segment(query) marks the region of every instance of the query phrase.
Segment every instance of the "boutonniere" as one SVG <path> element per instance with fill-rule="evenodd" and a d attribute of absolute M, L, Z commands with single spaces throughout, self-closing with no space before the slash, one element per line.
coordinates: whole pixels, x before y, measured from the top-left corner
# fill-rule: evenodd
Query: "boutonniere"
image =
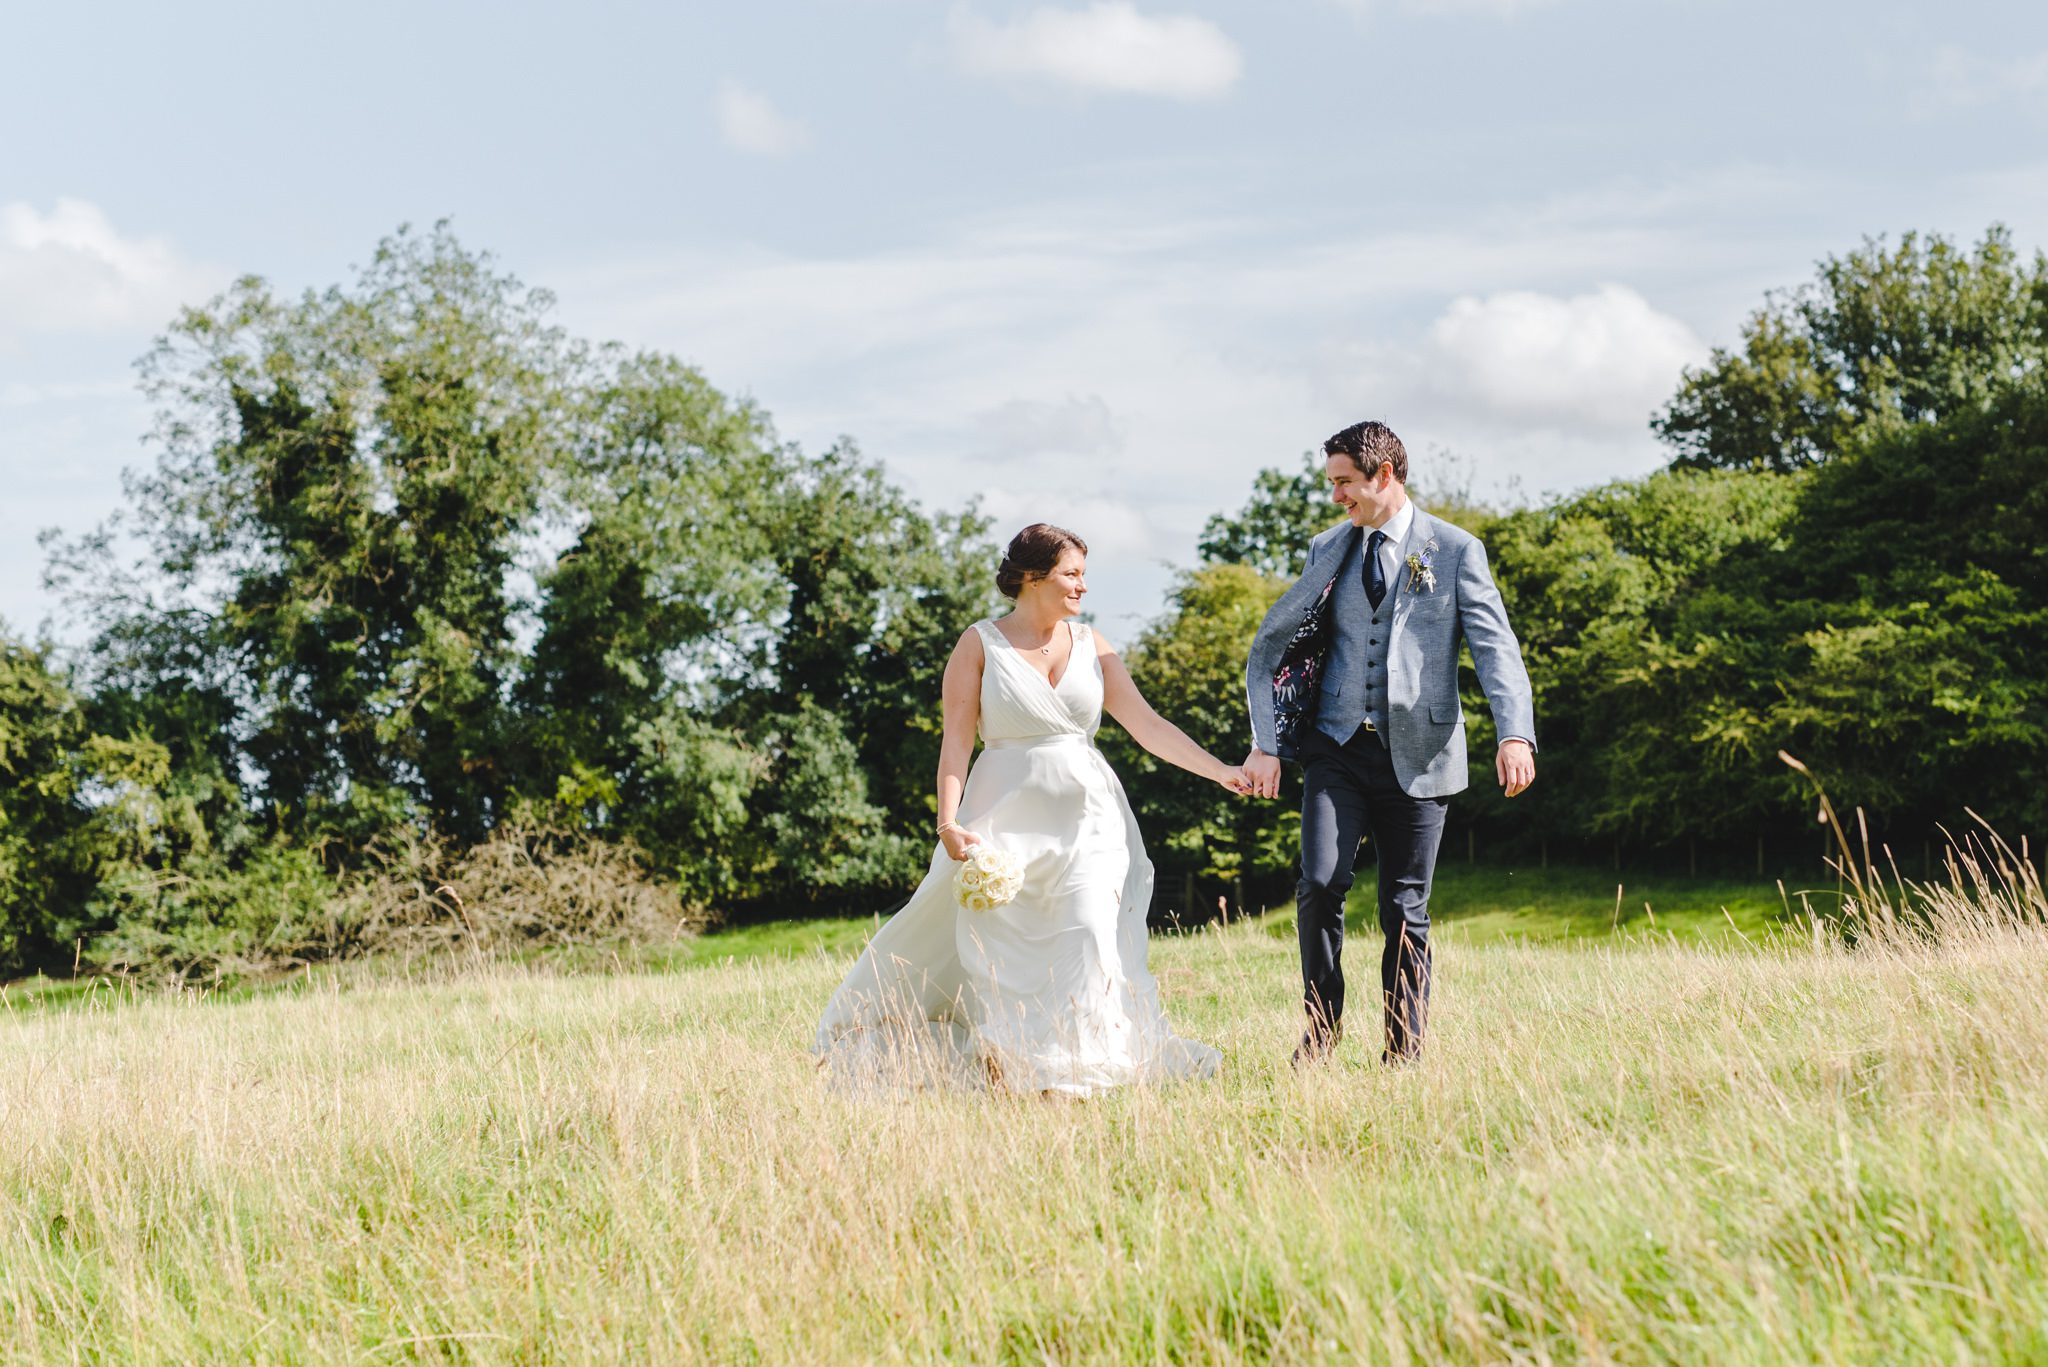
<path fill-rule="evenodd" d="M 1436 585 L 1436 578 L 1433 571 L 1433 557 L 1439 547 L 1436 538 L 1430 538 L 1419 552 L 1411 552 L 1405 561 L 1409 572 L 1408 589 L 1411 593 L 1419 587 L 1428 592 L 1434 592 Z"/>

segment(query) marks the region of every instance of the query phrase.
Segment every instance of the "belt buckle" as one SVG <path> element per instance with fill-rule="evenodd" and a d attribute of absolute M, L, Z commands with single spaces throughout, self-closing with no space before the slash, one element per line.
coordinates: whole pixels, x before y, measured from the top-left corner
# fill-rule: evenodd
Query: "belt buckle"
<path fill-rule="evenodd" d="M 1377 734 L 1378 729 L 1370 719 L 1365 719 L 1361 724 L 1363 730 Z"/>

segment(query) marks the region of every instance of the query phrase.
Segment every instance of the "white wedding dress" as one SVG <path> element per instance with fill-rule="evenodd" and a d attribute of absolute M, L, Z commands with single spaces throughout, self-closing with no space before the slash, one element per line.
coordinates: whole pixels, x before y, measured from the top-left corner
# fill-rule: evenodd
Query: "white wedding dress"
<path fill-rule="evenodd" d="M 1071 622 L 1072 654 L 1056 686 L 1026 663 L 989 621 L 976 622 L 985 653 L 980 699 L 981 754 L 972 765 L 957 817 L 960 824 L 1022 861 L 1025 881 L 1016 900 L 988 913 L 961 909 L 952 886 L 957 865 L 940 846 L 911 900 L 881 928 L 829 1002 L 817 1032 L 815 1051 L 841 1082 L 915 1086 L 941 1080 L 1084 1096 L 1129 1083 L 1214 1074 L 1221 1059 L 1216 1049 L 1178 1037 L 1166 1021 L 1148 965 L 1146 919 L 1154 875 L 1122 785 L 1092 741 L 1101 717 L 1104 681 L 1089 627 Z"/>

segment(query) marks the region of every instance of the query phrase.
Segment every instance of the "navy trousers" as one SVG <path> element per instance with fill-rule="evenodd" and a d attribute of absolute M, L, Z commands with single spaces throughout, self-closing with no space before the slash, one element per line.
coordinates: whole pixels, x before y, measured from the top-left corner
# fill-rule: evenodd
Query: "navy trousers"
<path fill-rule="evenodd" d="M 1362 728 L 1341 745 L 1313 727 L 1305 727 L 1300 750 L 1305 776 L 1297 905 L 1305 1003 L 1311 1035 L 1324 1045 L 1334 1038 L 1344 1011 L 1345 987 L 1341 964 L 1345 905 L 1362 836 L 1370 836 L 1378 861 L 1378 918 L 1385 940 L 1380 960 L 1386 1058 L 1408 1060 L 1419 1053 L 1426 1028 L 1431 975 L 1428 900 L 1449 799 L 1409 797 L 1400 787 L 1381 736 Z"/>

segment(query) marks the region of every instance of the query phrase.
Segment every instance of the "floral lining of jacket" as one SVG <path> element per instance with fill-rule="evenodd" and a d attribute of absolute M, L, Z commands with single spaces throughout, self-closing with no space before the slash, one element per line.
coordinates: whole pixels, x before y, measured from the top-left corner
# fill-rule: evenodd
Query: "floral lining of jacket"
<path fill-rule="evenodd" d="M 1275 753 L 1282 759 L 1298 760 L 1298 739 L 1304 726 L 1313 727 L 1320 698 L 1320 685 L 1332 644 L 1332 625 L 1329 608 L 1336 582 L 1334 575 L 1305 613 L 1285 648 L 1273 678 Z"/>

